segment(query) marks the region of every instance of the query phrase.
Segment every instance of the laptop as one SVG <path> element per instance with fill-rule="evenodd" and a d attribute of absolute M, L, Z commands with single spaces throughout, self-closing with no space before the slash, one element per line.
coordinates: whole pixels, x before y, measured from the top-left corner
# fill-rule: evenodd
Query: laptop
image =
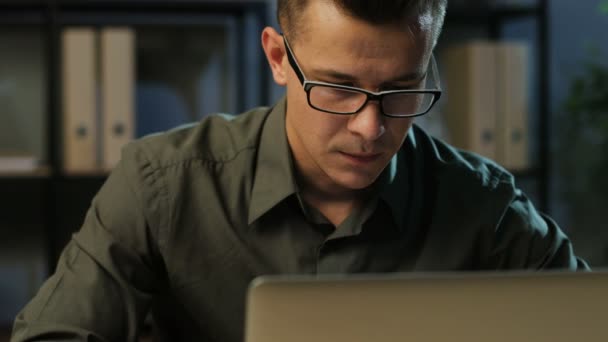
<path fill-rule="evenodd" d="M 245 342 L 398 342 L 408 341 L 423 342 L 469 342 L 473 341 L 496 342 L 571 342 L 575 341 L 594 342 L 608 342 L 608 272 L 534 272 L 518 273 L 501 273 L 405 274 L 338 276 L 272 276 L 256 278 L 248 290 L 246 310 Z"/>

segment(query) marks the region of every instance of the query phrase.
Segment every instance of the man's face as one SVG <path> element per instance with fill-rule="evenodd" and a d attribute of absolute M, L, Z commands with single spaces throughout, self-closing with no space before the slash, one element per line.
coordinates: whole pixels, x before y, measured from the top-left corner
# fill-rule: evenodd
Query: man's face
<path fill-rule="evenodd" d="M 346 16 L 330 2 L 312 1 L 300 18 L 305 29 L 298 33 L 297 40 L 291 43 L 294 55 L 308 80 L 321 81 L 363 88 L 372 91 L 402 89 L 418 86 L 422 80 L 431 51 L 431 28 L 413 19 L 410 24 L 377 26 Z M 389 118 L 381 115 L 378 102 L 370 102 L 356 115 L 336 115 L 319 111 L 308 106 L 306 93 L 285 56 L 282 63 L 287 87 L 287 106 L 286 125 L 287 135 L 298 170 L 307 182 L 320 186 L 326 191 L 337 193 L 366 188 L 374 182 L 401 146 L 413 122 L 413 118 Z"/>

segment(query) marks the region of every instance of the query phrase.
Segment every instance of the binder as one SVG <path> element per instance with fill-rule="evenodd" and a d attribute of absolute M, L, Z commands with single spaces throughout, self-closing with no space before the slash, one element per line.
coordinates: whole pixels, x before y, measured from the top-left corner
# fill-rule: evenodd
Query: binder
<path fill-rule="evenodd" d="M 515 171 L 520 171 L 529 167 L 529 144 L 528 119 L 529 115 L 528 100 L 528 49 L 524 43 L 516 42 L 504 42 L 497 47 L 498 85 L 498 111 L 497 161 L 508 169 Z"/>
<path fill-rule="evenodd" d="M 133 30 L 129 28 L 112 27 L 102 29 L 100 37 L 101 57 L 101 82 L 102 86 L 101 99 L 102 144 L 101 153 L 101 166 L 103 170 L 109 171 L 117 164 L 120 159 L 122 147 L 134 138 L 135 126 L 135 106 L 134 102 L 135 72 L 135 35 Z"/>
<path fill-rule="evenodd" d="M 447 104 L 445 110 L 447 126 L 451 144 L 459 148 L 471 151 L 491 159 L 496 159 L 496 57 L 495 43 L 487 41 L 473 41 L 468 43 L 449 47 L 445 53 L 443 60 L 445 68 L 447 95 Z"/>
<path fill-rule="evenodd" d="M 96 38 L 95 31 L 91 28 L 67 28 L 62 33 L 62 80 L 63 130 L 63 169 L 66 174 L 75 174 L 88 173 L 96 171 L 97 165 L 96 147 L 98 138 L 96 120 L 96 95 L 97 89 L 96 64 L 97 60 L 96 51 Z"/>

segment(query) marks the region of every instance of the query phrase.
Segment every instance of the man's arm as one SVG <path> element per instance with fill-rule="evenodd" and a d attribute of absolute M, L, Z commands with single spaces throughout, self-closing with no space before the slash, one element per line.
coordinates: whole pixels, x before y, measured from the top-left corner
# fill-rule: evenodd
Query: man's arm
<path fill-rule="evenodd" d="M 157 233 L 152 227 L 158 227 L 160 222 L 154 222 L 160 195 L 158 180 L 148 163 L 144 163 L 141 153 L 130 154 L 118 165 L 93 201 L 80 231 L 72 239 L 62 253 L 55 274 L 50 277 L 31 301 L 18 315 L 15 322 L 11 341 L 59 340 L 64 341 L 135 341 L 138 329 L 147 312 L 152 295 L 162 290 L 162 263 L 159 250 Z"/>
<path fill-rule="evenodd" d="M 556 269 L 579 270 L 591 270 L 586 262 L 574 254 L 572 243 L 552 218 L 537 211 L 529 200 L 521 191 L 517 190 L 517 195 L 508 207 L 490 239 L 489 262 L 488 268 L 495 269 Z"/>

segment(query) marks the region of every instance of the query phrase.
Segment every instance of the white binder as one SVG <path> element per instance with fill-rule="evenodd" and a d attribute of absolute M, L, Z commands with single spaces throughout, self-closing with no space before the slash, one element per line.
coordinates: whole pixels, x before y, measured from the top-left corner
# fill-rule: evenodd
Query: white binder
<path fill-rule="evenodd" d="M 68 28 L 63 31 L 62 38 L 62 74 L 63 142 L 63 169 L 66 174 L 78 174 L 95 172 L 97 168 L 97 160 L 96 147 L 98 138 L 96 120 L 97 105 L 96 100 L 97 87 L 96 76 L 96 38 L 95 31 L 91 28 Z"/>
<path fill-rule="evenodd" d="M 503 42 L 498 48 L 497 60 L 499 80 L 498 86 L 499 102 L 497 148 L 497 161 L 510 170 L 517 171 L 524 170 L 530 166 L 528 153 L 529 149 L 528 109 L 528 83 L 527 79 L 528 73 L 528 48 L 524 43 L 516 42 Z"/>
<path fill-rule="evenodd" d="M 487 41 L 476 41 L 448 48 L 443 60 L 446 68 L 447 97 L 448 101 L 446 108 L 446 120 L 451 143 L 456 147 L 475 152 L 491 159 L 496 158 L 496 76 L 495 43 Z"/>
<path fill-rule="evenodd" d="M 117 164 L 120 159 L 122 147 L 134 138 L 135 124 L 135 106 L 134 102 L 135 72 L 135 35 L 132 29 L 116 27 L 112 28 L 104 28 L 101 32 L 101 67 L 102 99 L 101 103 L 102 127 L 102 138 L 101 161 L 102 169 L 106 171 L 110 170 Z"/>

